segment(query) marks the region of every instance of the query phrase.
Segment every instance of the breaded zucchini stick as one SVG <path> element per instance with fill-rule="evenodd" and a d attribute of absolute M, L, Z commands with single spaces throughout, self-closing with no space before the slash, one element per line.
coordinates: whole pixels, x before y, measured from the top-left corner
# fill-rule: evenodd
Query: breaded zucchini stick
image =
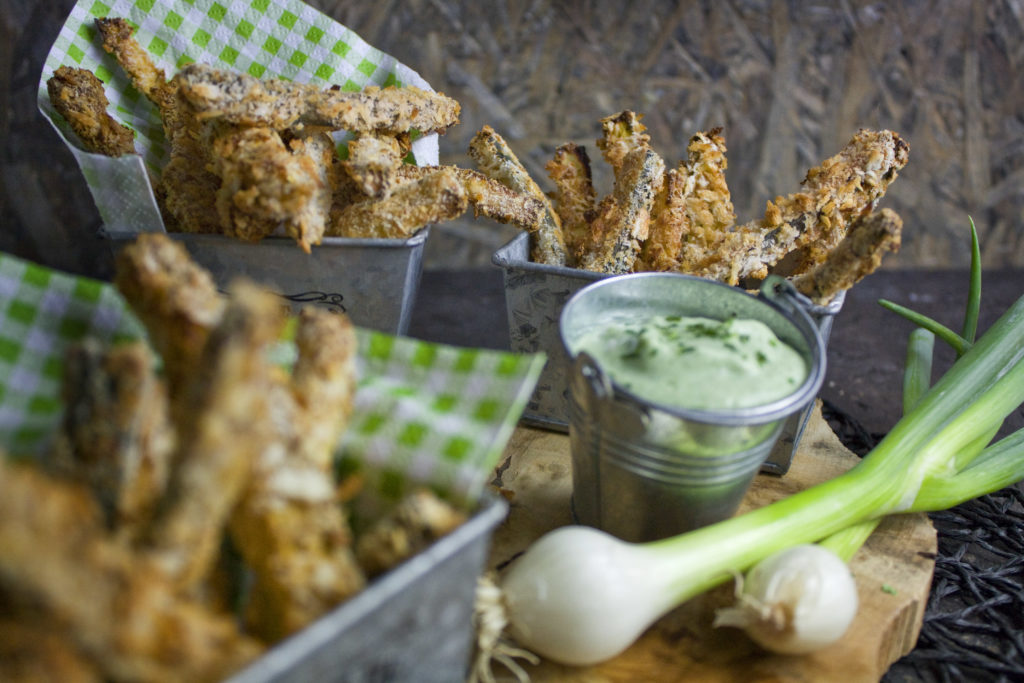
<path fill-rule="evenodd" d="M 428 490 L 417 490 L 404 498 L 390 514 L 374 523 L 357 541 L 357 557 L 369 576 L 376 576 L 390 569 L 416 554 L 441 537 L 449 533 L 465 521 L 466 516 Z"/>
<path fill-rule="evenodd" d="M 764 218 L 736 227 L 725 235 L 716 252 L 689 272 L 735 285 L 743 278 L 761 278 L 789 252 L 817 242 L 810 250 L 814 254 L 807 262 L 821 262 L 823 250 L 832 248 L 841 240 L 850 221 L 857 216 L 868 211 L 882 196 L 908 160 L 909 146 L 893 131 L 860 130 L 839 153 L 809 171 L 803 183 L 803 191 L 768 202 Z"/>
<path fill-rule="evenodd" d="M 480 171 L 490 179 L 498 181 L 514 192 L 530 196 L 544 203 L 545 213 L 538 229 L 531 233 L 531 260 L 538 263 L 564 266 L 567 262 L 566 246 L 560 221 L 549 200 L 529 174 L 503 138 L 489 126 L 484 126 L 471 140 L 468 152 Z"/>
<path fill-rule="evenodd" d="M 686 190 L 684 205 L 687 217 L 688 230 L 684 231 L 681 241 L 679 253 L 680 268 L 684 271 L 704 258 L 708 252 L 715 250 L 724 238 L 726 232 L 736 221 L 730 192 L 725 177 L 727 166 L 725 141 L 718 128 L 707 132 L 698 133 L 692 137 L 688 146 L 688 157 L 685 166 L 680 169 Z"/>
<path fill-rule="evenodd" d="M 104 50 L 113 55 L 132 82 L 133 86 L 157 106 L 166 124 L 169 114 L 173 122 L 177 108 L 176 89 L 168 80 L 164 71 L 156 67 L 149 55 L 134 38 L 135 29 L 125 18 L 96 18 L 95 25 L 100 35 Z"/>
<path fill-rule="evenodd" d="M 670 271 L 679 269 L 679 254 L 682 244 L 683 236 L 691 231 L 690 219 L 686 209 L 686 202 L 688 191 L 685 174 L 685 170 L 682 163 L 680 169 L 670 169 L 665 172 L 664 181 L 664 192 L 660 193 L 656 198 L 648 236 L 643 245 L 640 258 L 636 262 L 634 268 L 638 271 Z"/>
<path fill-rule="evenodd" d="M 224 234 L 251 241 L 257 241 L 273 233 L 280 224 L 307 254 L 322 239 L 330 206 L 330 190 L 328 186 L 327 169 L 333 156 L 332 140 L 326 134 L 317 132 L 292 140 L 291 147 L 287 146 L 278 133 L 269 127 L 230 128 L 214 134 L 211 144 L 212 170 L 222 180 L 216 195 L 216 205 Z"/>
<path fill-rule="evenodd" d="M 398 177 L 401 182 L 419 179 L 443 170 L 454 173 L 461 182 L 476 216 L 483 216 L 502 223 L 512 224 L 530 232 L 536 231 L 540 226 L 544 218 L 545 208 L 544 203 L 532 196 L 515 192 L 499 182 L 490 179 L 480 172 L 454 166 L 414 166 L 406 164 L 399 169 Z"/>
<path fill-rule="evenodd" d="M 104 91 L 102 82 L 89 70 L 60 66 L 47 81 L 47 89 L 50 100 L 57 112 L 66 119 L 86 151 L 116 157 L 135 153 L 134 142 L 134 131 L 127 126 L 116 122 L 107 111 L 109 103 Z"/>
<path fill-rule="evenodd" d="M 181 396 L 184 388 L 193 376 L 211 330 L 221 319 L 225 304 L 210 274 L 192 261 L 184 246 L 164 235 L 155 233 L 141 233 L 133 244 L 124 248 L 117 256 L 114 284 L 148 331 L 150 342 L 163 361 L 163 369 L 168 385 L 168 392 L 172 398 Z M 178 414 L 180 401 L 173 401 L 172 412 Z"/>
<path fill-rule="evenodd" d="M 48 606 L 59 624 L 65 624 L 81 650 L 103 670 L 105 680 L 162 681 L 219 681 L 260 655 L 264 646 L 240 634 L 233 616 L 212 613 L 206 607 L 180 596 L 166 578 L 141 556 L 110 540 L 104 530 L 100 511 L 85 488 L 78 484 L 51 479 L 29 464 L 10 464 L 0 454 L 0 575 L 8 585 Z"/>
<path fill-rule="evenodd" d="M 72 348 L 65 357 L 62 396 L 65 408 L 52 466 L 55 471 L 89 486 L 104 511 L 108 528 L 129 542 L 137 539 L 153 514 L 166 485 L 175 438 L 169 419 L 166 389 L 155 375 L 152 356 L 144 342 L 132 342 L 105 349 L 95 342 L 86 341 Z"/>
<path fill-rule="evenodd" d="M 332 212 L 327 235 L 360 238 L 379 238 L 404 239 L 427 224 L 446 221 L 461 215 L 468 208 L 468 198 L 461 182 L 454 172 L 442 169 L 417 181 L 400 184 L 385 198 L 377 200 L 366 200 L 354 203 Z"/>
<path fill-rule="evenodd" d="M 628 273 L 632 270 L 643 242 L 648 236 L 650 217 L 658 187 L 663 183 L 664 163 L 660 156 L 647 147 L 640 147 L 629 152 L 625 157 L 616 178 L 611 201 L 602 202 L 599 214 L 591 226 L 591 234 L 585 244 L 579 267 L 590 271 L 614 274 Z"/>
<path fill-rule="evenodd" d="M 170 147 L 170 160 L 162 172 L 158 183 L 154 183 L 154 191 L 165 217 L 173 222 L 172 228 L 187 232 L 216 234 L 221 231 L 216 204 L 216 193 L 221 180 L 208 169 L 208 155 L 201 142 L 204 137 L 202 127 L 186 109 L 180 99 L 176 82 L 167 80 L 165 73 L 156 67 L 148 54 L 134 38 L 134 28 L 123 18 L 100 18 L 94 22 L 102 39 L 103 49 L 113 55 L 138 90 L 157 106 Z"/>
<path fill-rule="evenodd" d="M 645 132 L 646 128 L 640 121 L 644 115 L 627 110 L 618 113 L 601 119 L 602 137 L 597 140 L 597 145 L 601 152 L 604 159 L 612 168 L 616 176 L 620 173 L 626 157 L 629 153 L 638 148 L 649 147 L 650 137 Z"/>
<path fill-rule="evenodd" d="M 334 88 L 322 89 L 314 85 L 275 80 L 262 81 L 249 75 L 220 70 L 206 64 L 194 63 L 183 67 L 174 80 L 189 107 L 201 119 L 218 118 L 231 123 L 248 126 L 269 126 L 278 130 L 304 125 L 361 132 L 372 131 L 397 135 L 416 129 L 423 133 L 443 133 L 458 121 L 460 107 L 457 101 L 440 93 L 429 92 L 412 86 L 382 88 L 371 86 L 357 92 L 349 92 Z"/>
<path fill-rule="evenodd" d="M 162 569 L 185 589 L 194 587 L 205 577 L 216 556 L 228 517 L 248 484 L 253 463 L 273 437 L 269 404 L 270 366 L 266 356 L 266 345 L 278 339 L 284 323 L 284 313 L 278 297 L 249 283 L 241 282 L 232 287 L 231 298 L 218 325 L 214 327 L 184 392 L 181 412 L 176 423 L 179 441 L 177 463 L 152 531 L 153 544 Z"/>
<path fill-rule="evenodd" d="M 271 395 L 271 409 L 276 430 L 274 447 L 265 447 L 254 465 L 253 477 L 231 521 L 232 538 L 255 574 L 249 623 L 253 631 L 271 642 L 298 630 L 361 589 L 366 583 L 351 548 L 351 533 L 336 492 L 332 475 L 333 453 L 350 416 L 356 381 L 354 363 L 356 340 L 349 318 L 309 307 L 301 312 L 296 337 L 298 356 L 289 384 L 277 384 Z"/>
<path fill-rule="evenodd" d="M 369 197 L 378 198 L 386 196 L 396 181 L 396 175 L 403 163 L 404 151 L 398 139 L 393 135 L 366 132 L 358 135 L 348 142 L 348 158 L 342 162 L 342 166 L 363 194 Z"/>
<path fill-rule="evenodd" d="M 554 206 L 560 219 L 570 266 L 575 265 L 590 228 L 590 223 L 595 213 L 596 193 L 593 184 L 589 157 L 584 147 L 570 142 L 556 148 L 553 159 L 546 164 L 545 168 L 555 187 Z"/>
<path fill-rule="evenodd" d="M 879 267 L 885 254 L 889 252 L 897 252 L 901 244 L 902 221 L 898 214 L 890 209 L 885 208 L 855 219 L 846 236 L 828 255 L 824 262 L 808 272 L 792 279 L 797 289 L 819 304 L 827 304 L 838 293 L 849 288 Z"/>

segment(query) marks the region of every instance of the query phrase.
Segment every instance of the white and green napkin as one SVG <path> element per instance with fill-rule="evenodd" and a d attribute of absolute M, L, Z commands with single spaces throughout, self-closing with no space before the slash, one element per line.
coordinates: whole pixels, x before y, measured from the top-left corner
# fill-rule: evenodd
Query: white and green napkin
<path fill-rule="evenodd" d="M 416 485 L 426 485 L 457 500 L 472 504 L 481 494 L 522 412 L 543 367 L 544 355 L 527 355 L 446 346 L 360 329 L 358 360 L 359 383 L 351 423 L 337 450 L 341 472 L 360 471 L 367 483 L 367 494 L 381 503 L 391 502 Z M 107 341 L 144 338 L 144 331 L 113 286 L 95 280 L 70 276 L 0 253 L 0 448 L 10 455 L 35 456 L 47 449 L 61 419 L 60 386 L 64 353 L 69 345 L 89 335 Z"/>
<path fill-rule="evenodd" d="M 158 176 L 169 155 L 157 109 L 132 86 L 112 56 L 104 51 L 93 23 L 96 17 L 123 17 L 138 27 L 135 37 L 168 77 L 189 62 L 201 62 L 263 78 L 279 78 L 358 90 L 368 85 L 411 85 L 428 90 L 432 89 L 416 72 L 367 43 L 349 29 L 302 2 L 295 0 L 78 0 L 48 54 L 39 84 L 38 105 L 76 156 L 108 232 L 164 231 L 164 226 L 149 184 L 147 170 Z M 104 84 L 113 117 L 136 131 L 136 155 L 114 159 L 81 151 L 74 134 L 50 104 L 45 82 L 61 65 L 91 69 Z M 413 144 L 412 153 L 419 165 L 438 163 L 437 134 L 420 137 Z"/>

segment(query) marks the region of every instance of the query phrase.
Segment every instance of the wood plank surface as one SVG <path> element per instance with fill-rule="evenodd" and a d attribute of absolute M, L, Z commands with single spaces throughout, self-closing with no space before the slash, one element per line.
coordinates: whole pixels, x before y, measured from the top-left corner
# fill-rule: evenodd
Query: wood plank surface
<path fill-rule="evenodd" d="M 833 681 L 848 683 L 878 681 L 890 664 L 913 648 L 918 636 L 931 581 L 936 549 L 936 533 L 925 514 L 915 514 L 885 520 L 851 562 L 861 601 L 858 615 L 843 641 L 813 655 L 789 656 L 766 654 L 736 629 L 710 629 L 714 609 L 731 602 L 732 585 L 723 586 L 688 602 L 659 620 L 624 654 L 600 665 L 584 668 L 568 667 L 545 661 L 527 668 L 533 681 L 608 683 L 640 681 L 687 681 L 699 683 Z M 512 438 L 496 474 L 496 482 L 510 504 L 510 515 L 494 536 L 490 562 L 492 569 L 504 566 L 544 532 L 570 523 L 571 466 L 567 436 L 520 426 Z M 854 465 L 858 458 L 842 446 L 816 409 L 788 474 L 783 477 L 759 475 L 739 511 L 755 508 L 835 476 Z"/>

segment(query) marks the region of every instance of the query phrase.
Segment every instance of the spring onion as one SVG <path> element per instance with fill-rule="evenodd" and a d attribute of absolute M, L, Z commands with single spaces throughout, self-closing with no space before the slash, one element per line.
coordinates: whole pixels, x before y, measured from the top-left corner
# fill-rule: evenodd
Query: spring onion
<path fill-rule="evenodd" d="M 624 651 L 653 621 L 677 605 L 742 572 L 770 554 L 790 546 L 820 540 L 853 525 L 894 513 L 943 509 L 996 490 L 1024 478 L 1024 437 L 1016 435 L 983 449 L 1004 418 L 1024 401 L 1024 297 L 1020 298 L 975 344 L 965 345 L 963 354 L 860 463 L 843 475 L 749 513 L 669 539 L 641 544 L 625 543 L 599 531 L 583 527 L 563 527 L 547 534 L 513 563 L 501 581 L 504 610 L 509 632 L 520 645 L 558 662 L 581 665 L 600 662 Z"/>
<path fill-rule="evenodd" d="M 847 564 L 875 530 L 881 519 L 875 518 L 848 527 L 825 538 L 816 545 L 804 544 L 778 551 L 755 564 L 745 577 L 737 576 L 736 605 L 716 610 L 714 627 L 738 627 L 766 650 L 786 654 L 805 654 L 840 641 L 855 618 L 858 602 L 856 585 Z M 909 412 L 930 387 L 935 334 L 918 326 L 909 335 L 903 381 L 903 413 Z"/>

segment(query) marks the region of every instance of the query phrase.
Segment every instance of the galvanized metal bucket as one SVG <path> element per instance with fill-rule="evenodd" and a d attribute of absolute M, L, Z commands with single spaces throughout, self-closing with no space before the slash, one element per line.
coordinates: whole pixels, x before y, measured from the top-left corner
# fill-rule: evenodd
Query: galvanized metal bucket
<path fill-rule="evenodd" d="M 295 309 L 311 304 L 347 314 L 355 325 L 393 334 L 404 334 L 408 328 L 421 274 L 423 251 L 430 229 L 424 228 L 406 240 L 386 239 L 362 239 L 327 237 L 307 255 L 289 237 L 268 237 L 256 244 L 221 235 L 168 233 L 168 236 L 184 245 L 196 263 L 208 270 L 220 288 L 225 289 L 235 277 L 247 277 L 278 292 Z M 137 233 L 108 233 L 115 252 L 134 241 Z"/>
<path fill-rule="evenodd" d="M 777 440 L 788 417 L 800 413 L 815 398 L 825 375 L 825 349 L 818 329 L 790 284 L 779 278 L 769 279 L 756 297 L 735 288 L 695 277 L 661 273 L 643 273 L 605 279 L 580 291 L 565 305 L 560 320 L 561 339 L 567 355 L 573 359 L 570 381 L 570 439 L 573 469 L 573 509 L 576 520 L 630 541 L 645 541 L 672 536 L 732 516 Z M 591 330 L 602 327 L 615 313 L 640 311 L 654 315 L 702 316 L 721 320 L 733 317 L 760 320 L 803 357 L 809 372 L 803 383 L 787 396 L 763 405 L 719 411 L 683 409 L 652 403 L 616 385 L 589 355 L 579 351 L 578 341 Z"/>
<path fill-rule="evenodd" d="M 611 276 L 572 268 L 535 263 L 529 260 L 529 233 L 521 233 L 495 252 L 491 261 L 503 269 L 506 306 L 510 336 L 510 348 L 514 351 L 547 353 L 548 360 L 523 415 L 523 422 L 551 430 L 567 432 L 569 421 L 569 380 L 572 368 L 559 337 L 558 322 L 563 306 L 580 289 Z M 762 466 L 763 471 L 782 475 L 788 470 L 813 407 L 809 405 L 803 411 L 788 418 L 774 448 Z M 827 306 L 816 305 L 806 300 L 800 302 L 814 321 L 823 340 L 828 341 L 834 318 L 840 311 L 846 294 L 841 291 Z"/>

